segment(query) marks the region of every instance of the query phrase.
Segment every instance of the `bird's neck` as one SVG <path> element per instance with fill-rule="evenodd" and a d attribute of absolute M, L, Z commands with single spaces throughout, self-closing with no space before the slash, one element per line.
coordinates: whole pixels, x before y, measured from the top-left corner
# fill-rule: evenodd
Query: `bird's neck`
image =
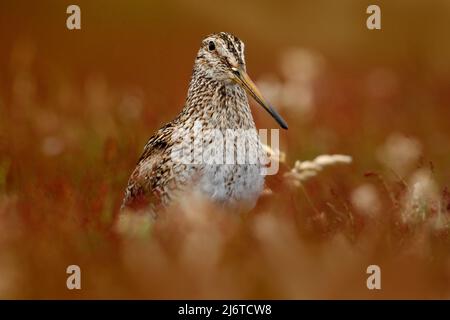
<path fill-rule="evenodd" d="M 239 85 L 229 82 L 212 79 L 206 75 L 194 72 L 193 76 L 191 80 L 185 105 L 181 116 L 189 117 L 191 119 L 202 121 L 203 125 L 210 128 L 223 129 L 251 129 L 255 128 L 254 121 L 250 109 L 246 93 Z"/>

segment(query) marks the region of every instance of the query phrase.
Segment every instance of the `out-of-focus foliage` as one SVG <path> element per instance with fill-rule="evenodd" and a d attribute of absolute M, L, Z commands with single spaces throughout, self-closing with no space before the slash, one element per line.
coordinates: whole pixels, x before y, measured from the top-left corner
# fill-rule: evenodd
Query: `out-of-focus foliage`
<path fill-rule="evenodd" d="M 450 136 L 450 3 L 446 1 L 378 1 L 382 10 L 382 31 L 366 30 L 365 1 L 254 1 L 230 1 L 219 7 L 212 2 L 192 1 L 78 1 L 82 11 L 82 31 L 67 31 L 64 1 L 1 1 L 0 14 L 0 298 L 401 298 L 450 298 L 450 194 L 449 190 Z M 120 236 L 113 229 L 126 182 L 148 137 L 163 123 L 173 118 L 182 107 L 195 54 L 202 37 L 216 31 L 232 31 L 246 43 L 247 69 L 262 91 L 289 122 L 289 131 L 281 133 L 281 147 L 287 158 L 279 175 L 268 180 L 272 192 L 266 192 L 254 210 L 243 216 L 217 214 L 216 209 L 199 203 L 174 209 L 155 224 L 135 216 L 126 222 Z M 328 168 L 295 186 L 284 177 L 298 159 L 302 162 L 322 154 L 351 154 L 352 165 Z M 382 266 L 382 291 L 374 292 L 366 289 L 366 267 L 372 263 Z M 77 263 L 82 269 L 82 291 L 66 290 L 66 266 Z M 255 107 L 254 116 L 258 127 L 276 127 L 268 116 Z"/>

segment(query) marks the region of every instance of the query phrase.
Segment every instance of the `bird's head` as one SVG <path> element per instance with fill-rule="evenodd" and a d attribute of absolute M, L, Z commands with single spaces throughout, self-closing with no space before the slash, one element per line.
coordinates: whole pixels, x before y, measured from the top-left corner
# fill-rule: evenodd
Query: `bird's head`
<path fill-rule="evenodd" d="M 229 33 L 221 32 L 207 36 L 202 42 L 195 63 L 195 68 L 202 73 L 202 75 L 217 81 L 222 81 L 227 84 L 236 84 L 240 86 L 248 92 L 278 123 L 282 128 L 287 129 L 287 124 L 284 120 L 270 105 L 263 97 L 259 90 L 246 72 L 244 49 L 244 44 L 239 38 Z"/>

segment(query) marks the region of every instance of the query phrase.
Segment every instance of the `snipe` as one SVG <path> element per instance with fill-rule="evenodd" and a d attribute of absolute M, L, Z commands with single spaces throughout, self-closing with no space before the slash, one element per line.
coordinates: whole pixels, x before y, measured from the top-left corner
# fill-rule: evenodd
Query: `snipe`
<path fill-rule="evenodd" d="M 245 149 L 248 154 L 256 154 L 261 160 L 265 156 L 256 129 L 246 94 L 250 94 L 278 123 L 282 128 L 287 129 L 287 124 L 275 110 L 268 104 L 247 74 L 244 56 L 244 43 L 232 34 L 221 32 L 206 37 L 202 42 L 196 58 L 184 108 L 176 118 L 158 130 L 148 141 L 136 167 L 130 177 L 123 202 L 123 207 L 135 209 L 150 206 L 154 211 L 160 206 L 164 207 L 183 195 L 199 195 L 229 208 L 242 207 L 248 208 L 254 205 L 264 187 L 264 176 L 261 170 L 265 165 L 263 161 L 250 161 L 248 156 L 243 162 L 225 160 L 221 162 L 208 161 L 208 154 L 217 156 L 219 149 L 224 148 L 223 136 L 230 137 L 235 145 L 245 131 Z M 187 162 L 176 159 L 181 145 L 197 158 L 200 152 L 203 156 L 202 161 Z M 232 151 L 234 156 L 243 148 Z"/>

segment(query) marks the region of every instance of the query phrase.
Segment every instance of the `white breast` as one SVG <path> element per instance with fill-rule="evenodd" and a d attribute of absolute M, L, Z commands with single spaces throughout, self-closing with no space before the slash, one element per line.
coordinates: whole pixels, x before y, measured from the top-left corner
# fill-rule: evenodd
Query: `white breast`
<path fill-rule="evenodd" d="M 197 186 L 198 190 L 204 195 L 214 201 L 231 206 L 238 206 L 253 207 L 262 191 L 264 186 L 264 177 L 261 173 L 261 168 L 257 165 L 218 165 L 216 166 L 205 166 L 202 172 L 202 176 Z"/>
<path fill-rule="evenodd" d="M 204 164 L 202 164 L 200 172 L 201 176 L 197 185 L 198 191 L 213 201 L 233 207 L 238 206 L 243 206 L 249 208 L 254 206 L 264 187 L 264 180 L 262 158 L 264 155 L 255 130 L 255 134 L 248 139 L 245 148 L 246 155 L 242 158 L 238 159 L 238 153 L 244 150 L 235 148 L 233 161 L 227 163 L 226 158 L 226 153 L 230 151 L 223 148 L 224 157 L 224 163 L 220 164 L 214 164 L 214 157 L 217 156 L 217 151 L 224 146 L 221 144 L 213 143 L 205 147 L 203 151 L 203 156 Z"/>

